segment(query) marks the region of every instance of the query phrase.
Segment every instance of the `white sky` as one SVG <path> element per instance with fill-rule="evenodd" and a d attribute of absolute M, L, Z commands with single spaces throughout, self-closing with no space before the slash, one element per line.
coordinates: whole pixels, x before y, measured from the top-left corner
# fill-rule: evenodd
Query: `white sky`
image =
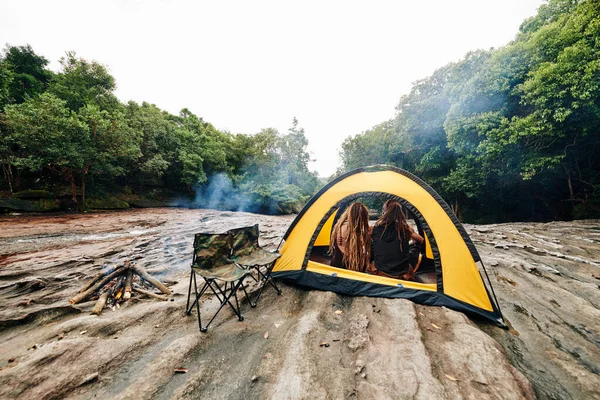
<path fill-rule="evenodd" d="M 194 1 L 172 0 L 52 1 L 0 0 L 0 44 L 23 45 L 29 43 L 37 53 L 51 60 L 51 68 L 57 71 L 59 58 L 68 50 L 74 50 L 81 57 L 106 64 L 117 81 L 117 95 L 123 101 L 147 101 L 175 114 L 185 106 L 218 128 L 235 133 L 257 133 L 261 128 L 274 127 L 284 134 L 296 115 L 309 140 L 309 149 L 316 161 L 310 166 L 324 177 L 331 175 L 339 165 L 338 151 L 344 138 L 366 130 L 392 117 L 400 96 L 409 92 L 412 81 L 424 78 L 446 63 L 460 59 L 470 50 L 502 46 L 513 39 L 522 20 L 534 14 L 543 0 L 470 0 L 340 1 Z"/>

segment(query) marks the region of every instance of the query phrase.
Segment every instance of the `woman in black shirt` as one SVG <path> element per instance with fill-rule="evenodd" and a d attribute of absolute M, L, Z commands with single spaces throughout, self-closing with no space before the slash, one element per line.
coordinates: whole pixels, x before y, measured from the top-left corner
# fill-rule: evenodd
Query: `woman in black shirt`
<path fill-rule="evenodd" d="M 410 240 L 421 243 L 425 240 L 409 226 L 405 215 L 400 204 L 396 201 L 388 200 L 384 205 L 382 214 L 373 228 L 371 241 L 372 249 L 371 253 L 374 259 L 374 274 L 402 279 L 413 279 L 414 268 L 418 260 L 419 252 L 417 246 L 411 245 Z"/>

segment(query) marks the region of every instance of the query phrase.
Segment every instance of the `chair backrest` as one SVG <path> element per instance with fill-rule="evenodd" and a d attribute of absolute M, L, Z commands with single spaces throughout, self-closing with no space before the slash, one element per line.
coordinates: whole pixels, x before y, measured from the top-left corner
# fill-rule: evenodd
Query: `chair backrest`
<path fill-rule="evenodd" d="M 229 258 L 231 252 L 232 236 L 228 233 L 221 234 L 200 233 L 195 234 L 194 243 L 194 251 L 192 267 L 202 269 L 213 269 L 223 265 L 230 264 L 231 262 Z"/>
<path fill-rule="evenodd" d="M 232 229 L 227 232 L 232 236 L 232 254 L 236 257 L 249 255 L 256 250 L 260 248 L 258 241 L 259 241 L 259 224 L 254 224 L 256 225 Z"/>

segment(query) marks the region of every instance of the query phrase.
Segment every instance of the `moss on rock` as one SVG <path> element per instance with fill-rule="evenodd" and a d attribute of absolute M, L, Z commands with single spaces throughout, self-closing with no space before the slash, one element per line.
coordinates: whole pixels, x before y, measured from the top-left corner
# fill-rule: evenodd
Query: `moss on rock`
<path fill-rule="evenodd" d="M 120 199 L 116 197 L 112 196 L 107 198 L 92 198 L 86 199 L 85 206 L 86 209 L 125 209 L 129 208 L 129 203 Z"/>
<path fill-rule="evenodd" d="M 25 191 L 20 191 L 13 194 L 13 198 L 20 199 L 54 199 L 55 197 L 53 194 L 45 190 L 23 190 Z"/>
<path fill-rule="evenodd" d="M 60 207 L 58 200 L 53 199 L 23 200 L 21 199 L 0 199 L 0 211 L 5 212 L 15 211 L 36 212 L 46 212 L 59 211 Z"/>
<path fill-rule="evenodd" d="M 133 200 L 129 203 L 132 207 L 141 208 L 149 208 L 162 207 L 166 207 L 170 206 L 170 205 L 169 201 L 167 201 L 153 200 L 140 198 L 140 199 Z"/>

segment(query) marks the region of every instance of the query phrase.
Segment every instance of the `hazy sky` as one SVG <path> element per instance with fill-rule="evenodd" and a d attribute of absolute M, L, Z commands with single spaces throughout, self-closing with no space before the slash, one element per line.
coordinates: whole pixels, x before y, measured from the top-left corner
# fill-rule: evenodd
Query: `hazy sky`
<path fill-rule="evenodd" d="M 52 1 L 0 0 L 0 42 L 16 45 L 31 44 L 36 52 L 51 60 L 51 68 L 57 71 L 59 58 L 68 50 L 75 50 L 79 56 L 106 64 L 117 81 L 117 95 L 122 100 L 148 101 L 174 114 L 185 106 L 217 127 L 235 133 L 257 133 L 261 128 L 274 127 L 284 134 L 290 126 L 295 115 L 305 130 L 314 161 L 310 166 L 322 176 L 330 176 L 339 164 L 338 152 L 344 138 L 366 130 L 394 116 L 394 108 L 402 95 L 408 92 L 413 81 L 424 78 L 446 63 L 460 59 L 470 50 L 502 46 L 513 39 L 522 20 L 534 14 L 543 0 L 497 0 L 317 1 L 164 1 L 154 0 Z"/>

